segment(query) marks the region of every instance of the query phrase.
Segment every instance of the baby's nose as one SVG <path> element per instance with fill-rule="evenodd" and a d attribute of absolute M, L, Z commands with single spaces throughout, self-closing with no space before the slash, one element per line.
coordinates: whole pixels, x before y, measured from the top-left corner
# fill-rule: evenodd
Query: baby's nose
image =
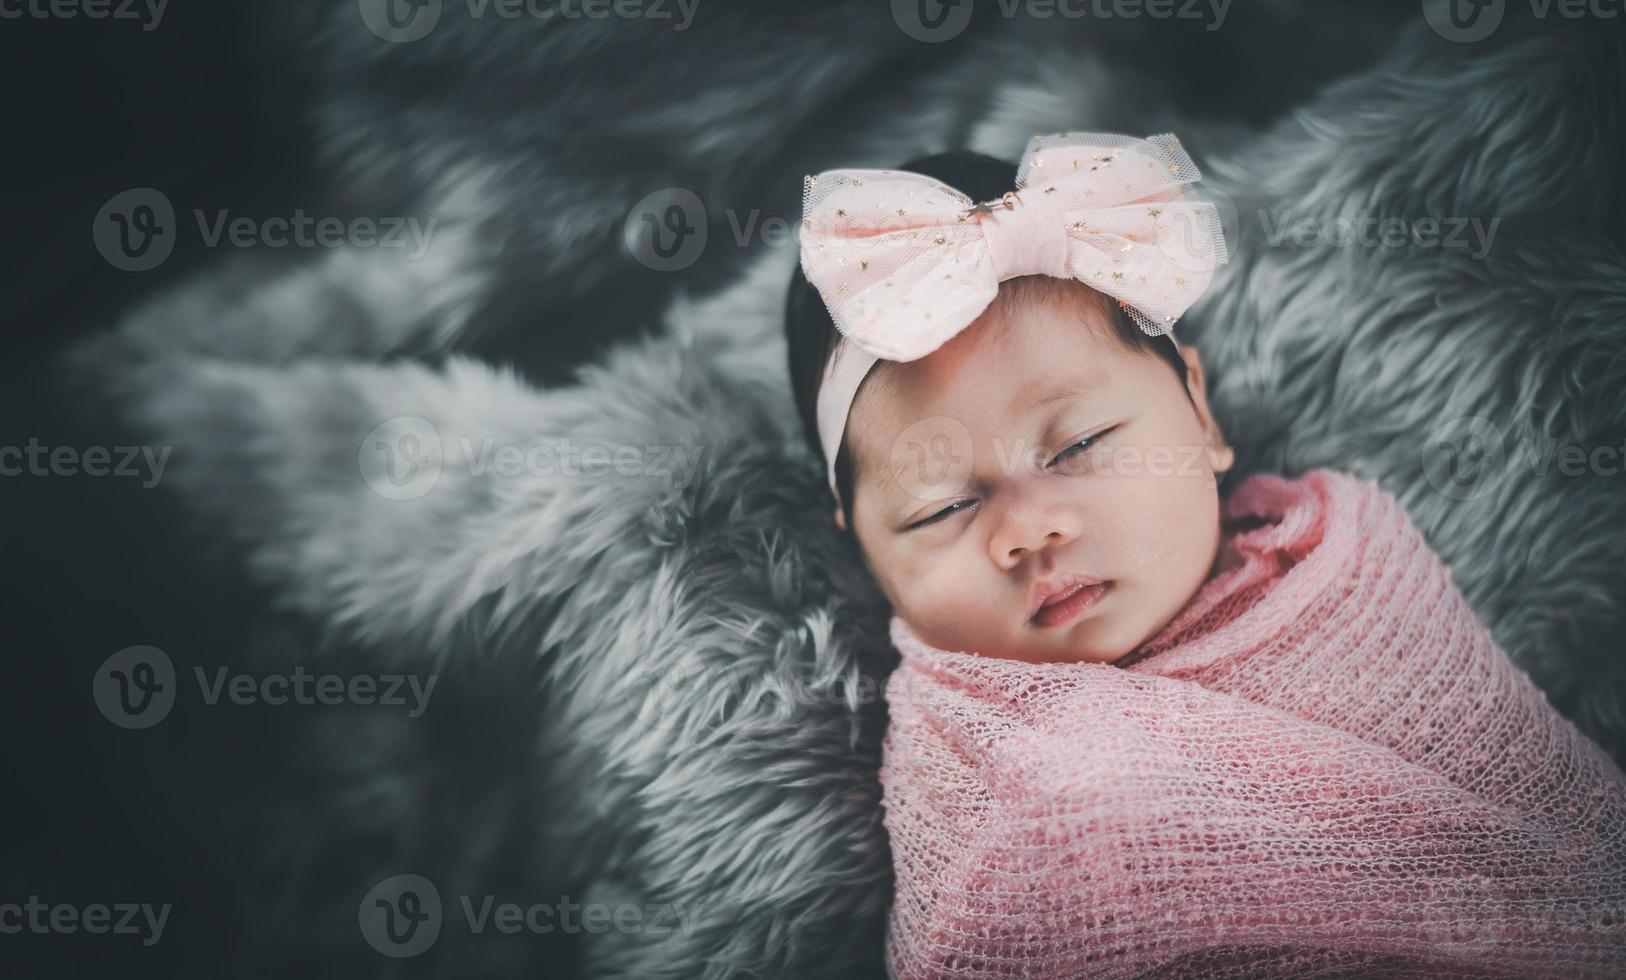
<path fill-rule="evenodd" d="M 1076 531 L 1067 515 L 1055 515 L 1048 519 L 1009 519 L 992 541 L 993 559 L 1000 568 L 1008 570 L 1016 567 L 1031 556 L 1066 543 L 1076 537 Z"/>

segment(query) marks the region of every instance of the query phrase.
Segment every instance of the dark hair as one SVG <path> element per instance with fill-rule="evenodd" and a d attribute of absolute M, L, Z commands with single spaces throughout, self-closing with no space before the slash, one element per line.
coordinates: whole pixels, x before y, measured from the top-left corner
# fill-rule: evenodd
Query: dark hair
<path fill-rule="evenodd" d="M 817 429 L 816 400 L 824 369 L 840 335 L 822 299 L 798 265 L 793 275 L 787 292 L 785 321 L 788 363 L 793 395 L 805 436 L 817 459 L 824 460 Z M 896 168 L 932 177 L 967 194 L 974 202 L 996 198 L 1014 186 L 1017 164 L 972 151 L 953 151 L 917 158 Z M 1172 343 L 1144 332 L 1116 302 L 1108 301 L 1103 305 L 1108 311 L 1117 336 L 1129 349 L 1160 358 L 1173 369 L 1184 386 L 1187 382 L 1187 366 Z M 843 440 L 836 459 L 835 473 L 839 503 L 848 514 L 851 529 L 852 467 L 847 440 Z"/>

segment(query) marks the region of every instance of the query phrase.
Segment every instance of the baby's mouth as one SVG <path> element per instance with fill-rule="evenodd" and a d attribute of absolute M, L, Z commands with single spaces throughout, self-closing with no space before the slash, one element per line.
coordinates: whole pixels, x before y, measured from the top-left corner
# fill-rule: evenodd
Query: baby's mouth
<path fill-rule="evenodd" d="M 1111 587 L 1112 582 L 1089 579 L 1080 579 L 1066 585 L 1046 598 L 1030 618 L 1030 622 L 1041 627 L 1059 626 L 1072 621 L 1097 604 Z"/>

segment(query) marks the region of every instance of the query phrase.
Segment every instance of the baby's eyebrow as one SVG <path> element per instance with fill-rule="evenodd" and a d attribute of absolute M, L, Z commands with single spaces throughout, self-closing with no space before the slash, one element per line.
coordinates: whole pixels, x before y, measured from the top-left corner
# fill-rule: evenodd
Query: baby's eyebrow
<path fill-rule="evenodd" d="M 1102 390 L 1108 386 L 1110 379 L 1105 372 L 1097 368 L 1082 374 L 1068 376 L 1062 382 L 1046 390 L 1038 397 L 1031 400 L 1026 400 L 1026 389 L 1020 389 L 1013 398 L 1008 411 L 1013 416 L 1027 415 L 1051 403 Z"/>

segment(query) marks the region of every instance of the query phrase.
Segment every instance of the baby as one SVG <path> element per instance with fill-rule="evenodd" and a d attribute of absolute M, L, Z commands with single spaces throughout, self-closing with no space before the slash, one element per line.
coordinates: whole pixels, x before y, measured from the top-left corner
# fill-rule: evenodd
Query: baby
<path fill-rule="evenodd" d="M 821 377 L 841 336 L 815 291 L 800 283 L 789 309 L 792 369 L 798 403 L 814 443 L 832 433 L 835 522 L 855 533 L 871 570 L 897 615 L 935 646 L 1032 661 L 1116 661 L 1173 619 L 1213 571 L 1228 564 L 1220 536 L 1218 480 L 1235 459 L 1209 409 L 1199 352 L 1139 326 L 1126 303 L 1073 278 L 1021 273 L 1033 243 L 1017 241 L 992 257 L 1013 263 L 977 318 L 922 358 L 877 362 L 856 388 L 843 425 L 820 433 L 814 399 L 826 398 L 826 415 L 839 414 L 843 396 Z M 1052 136 L 1053 166 L 1086 158 L 1094 173 L 1125 172 L 1129 183 L 1121 240 L 1102 224 L 1097 246 L 1074 261 L 1099 264 L 1103 282 L 1122 284 L 1121 295 L 1143 297 L 1170 322 L 1200 293 L 1225 253 L 1210 208 L 1185 198 L 1178 180 L 1196 174 L 1179 146 L 1096 136 L 1074 153 Z M 897 266 L 920 251 L 894 245 L 865 249 L 848 234 L 814 240 L 803 231 L 812 265 L 839 281 Z M 1009 163 L 961 152 L 911 165 L 960 189 L 995 197 L 1015 183 Z M 953 224 L 983 230 L 1036 205 L 1013 197 Z M 883 184 L 883 173 L 831 190 L 851 199 Z M 1050 203 L 1057 192 L 1031 186 L 1021 194 Z M 929 293 L 956 285 L 941 280 L 921 286 Z M 1137 170 L 1143 159 L 1158 164 L 1154 175 Z M 970 255 L 949 263 L 969 268 Z M 875 290 L 903 291 L 882 281 Z M 1017 225 L 1002 242 L 1027 230 Z"/>
<path fill-rule="evenodd" d="M 894 613 L 890 634 L 902 660 L 885 687 L 890 716 L 880 771 L 897 888 L 886 938 L 893 977 L 977 976 L 1626 975 L 1626 775 L 1555 710 L 1491 638 L 1397 502 L 1374 482 L 1323 470 L 1291 480 L 1262 473 L 1220 496 L 1235 457 L 1210 409 L 1202 360 L 1171 331 L 1227 258 L 1214 209 L 1185 189 L 1199 174 L 1175 138 L 1076 133 L 1034 137 L 1017 168 L 971 152 L 934 155 L 896 170 L 837 170 L 806 178 L 799 275 L 787 301 L 787 333 L 794 394 L 809 440 L 825 460 L 837 525 L 851 532 Z"/>

